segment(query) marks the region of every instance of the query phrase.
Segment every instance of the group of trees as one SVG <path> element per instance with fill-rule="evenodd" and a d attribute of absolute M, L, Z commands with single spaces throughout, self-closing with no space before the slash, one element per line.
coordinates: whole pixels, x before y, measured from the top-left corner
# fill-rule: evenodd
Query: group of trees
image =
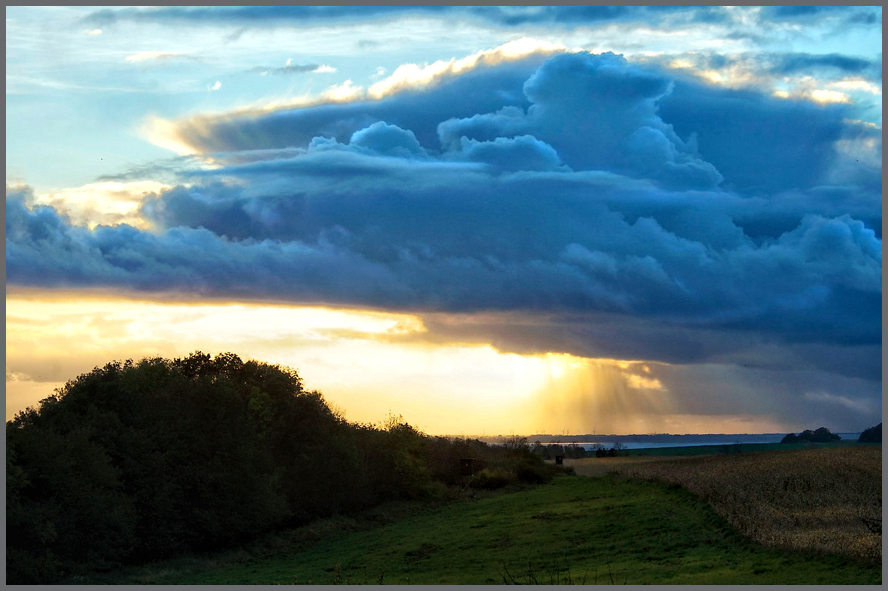
<path fill-rule="evenodd" d="M 543 445 L 540 441 L 535 441 L 531 448 L 531 452 L 541 457 L 545 460 L 552 460 L 557 456 L 561 456 L 565 458 L 584 458 L 588 456 L 587 451 L 583 447 L 573 443 L 566 445 L 552 443 Z"/>
<path fill-rule="evenodd" d="M 195 353 L 179 360 L 154 359 L 110 363 L 74 379 L 52 396 L 7 422 L 7 583 L 52 583 L 77 573 L 233 546 L 269 530 L 298 525 L 316 518 L 363 509 L 387 500 L 441 496 L 449 485 L 501 486 L 513 481 L 543 482 L 555 472 L 526 446 L 491 446 L 479 441 L 428 437 L 396 417 L 381 426 L 349 423 L 327 405 L 319 392 L 306 390 L 295 370 L 241 359 L 230 352 L 216 357 Z M 480 477 L 467 479 L 459 470 L 461 458 L 475 458 Z"/>
<path fill-rule="evenodd" d="M 821 427 L 813 431 L 808 429 L 798 434 L 789 433 L 781 441 L 781 443 L 828 443 L 841 440 L 841 437 L 837 434 L 835 434 L 825 427 Z"/>
<path fill-rule="evenodd" d="M 841 440 L 840 436 L 831 432 L 824 426 L 813 431 L 809 430 L 805 430 L 798 434 L 789 433 L 781 441 L 781 443 L 828 443 Z M 863 431 L 859 437 L 857 442 L 864 443 L 881 443 L 881 437 L 882 423 Z"/>

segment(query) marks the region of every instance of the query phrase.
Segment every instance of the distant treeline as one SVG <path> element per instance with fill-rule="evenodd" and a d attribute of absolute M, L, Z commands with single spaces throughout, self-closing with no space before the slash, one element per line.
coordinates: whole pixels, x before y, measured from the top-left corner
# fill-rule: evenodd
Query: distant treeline
<path fill-rule="evenodd" d="M 530 450 L 532 453 L 540 456 L 546 460 L 556 459 L 559 455 L 563 458 L 579 459 L 589 457 L 610 457 L 627 455 L 627 452 L 623 445 L 618 442 L 610 447 L 598 444 L 593 446 L 591 450 L 588 451 L 582 446 L 572 443 L 566 445 L 555 443 L 544 444 L 538 440 L 531 445 Z"/>
<path fill-rule="evenodd" d="M 6 582 L 11 584 L 48 583 L 73 580 L 77 574 L 234 546 L 267 531 L 299 525 L 317 518 L 364 509 L 394 499 L 444 498 L 465 487 L 494 488 L 513 482 L 539 483 L 548 481 L 556 472 L 519 437 L 497 447 L 476 440 L 426 436 L 394 416 L 381 426 L 349 423 L 327 405 L 319 392 L 305 390 L 297 373 L 289 368 L 248 361 L 228 352 L 214 357 L 197 352 L 185 358 L 113 362 L 70 381 L 55 394 L 7 422 L 7 549 Z"/>
<path fill-rule="evenodd" d="M 833 443 L 841 440 L 841 436 L 832 432 L 824 426 L 814 430 L 807 429 L 798 434 L 790 433 L 783 437 L 780 443 Z M 869 428 L 860 433 L 857 441 L 860 443 L 881 443 L 881 422 L 877 425 Z"/>
<path fill-rule="evenodd" d="M 831 432 L 830 430 L 824 427 L 813 430 L 807 429 L 798 434 L 791 433 L 786 435 L 781 441 L 781 443 L 828 443 L 841 440 L 840 436 Z"/>
<path fill-rule="evenodd" d="M 591 442 L 602 442 L 626 444 L 661 444 L 665 447 L 676 444 L 700 443 L 715 444 L 732 444 L 738 441 L 746 443 L 767 443 L 779 441 L 782 434 L 777 433 L 755 434 L 662 434 L 584 434 L 572 435 L 534 434 L 526 436 L 529 441 L 539 441 L 544 444 L 553 443 L 573 443 L 582 445 Z M 498 443 L 506 439 L 505 435 L 497 436 L 480 436 L 480 440 L 492 443 Z"/>

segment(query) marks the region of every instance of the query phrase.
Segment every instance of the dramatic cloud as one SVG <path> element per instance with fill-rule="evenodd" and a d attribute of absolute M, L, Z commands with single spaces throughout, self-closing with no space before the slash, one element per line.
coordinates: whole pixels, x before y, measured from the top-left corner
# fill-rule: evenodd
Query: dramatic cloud
<path fill-rule="evenodd" d="M 881 7 L 488 7 L 175 7 L 10 7 L 7 17 L 7 382 L 7 413 L 48 394 L 52 386 L 113 357 L 226 350 L 291 365 L 360 420 L 378 420 L 385 409 L 438 422 L 437 431 L 457 431 L 470 414 L 482 429 L 526 430 L 709 431 L 786 431 L 821 426 L 849 432 L 878 423 L 881 410 L 882 232 Z M 392 320 L 404 330 L 368 329 L 369 318 Z"/>
<path fill-rule="evenodd" d="M 787 74 L 801 72 L 809 72 L 813 70 L 830 69 L 836 70 L 841 72 L 858 74 L 863 73 L 871 73 L 880 75 L 881 65 L 870 60 L 835 53 L 819 55 L 804 53 L 790 53 L 778 56 L 773 69 L 776 73 Z"/>
<path fill-rule="evenodd" d="M 350 97 L 342 93 L 328 93 L 330 100 L 308 107 L 286 107 L 270 110 L 259 110 L 229 115 L 199 115 L 175 124 L 167 122 L 152 137 L 153 141 L 173 143 L 183 146 L 191 153 L 225 152 L 296 147 L 305 147 L 316 137 L 333 138 L 340 142 L 348 141 L 352 134 L 378 121 L 383 121 L 412 131 L 422 146 L 433 149 L 438 145 L 437 125 L 446 119 L 470 117 L 479 113 L 488 113 L 506 106 L 525 108 L 530 105 L 522 86 L 547 57 L 547 53 L 532 53 L 523 59 L 505 60 L 502 52 L 482 52 L 455 76 L 449 61 L 426 72 L 421 68 L 408 68 L 417 78 L 392 73 L 378 90 L 383 95 L 391 90 L 394 94 L 380 100 L 369 100 L 362 89 L 352 89 Z M 484 56 L 491 53 L 493 64 L 489 66 Z M 335 99 L 349 99 L 339 104 L 331 104 Z M 349 90 L 350 82 L 339 90 Z"/>
<path fill-rule="evenodd" d="M 422 316 L 429 331 L 400 338 L 491 342 L 501 350 L 534 353 L 558 351 L 589 357 L 764 367 L 763 371 L 819 372 L 831 376 L 832 390 L 806 384 L 805 396 L 848 414 L 872 411 L 848 403 L 837 390 L 861 382 L 869 393 L 881 376 L 881 132 L 848 117 L 848 106 L 782 99 L 750 90 L 723 89 L 635 64 L 617 55 L 573 52 L 479 65 L 423 89 L 402 90 L 384 98 L 187 120 L 174 127 L 179 140 L 213 159 L 214 167 L 187 171 L 177 186 L 160 188 L 142 199 L 140 212 L 148 231 L 125 225 L 89 227 L 74 225 L 55 209 L 35 203 L 25 190 L 6 187 L 7 282 L 27 286 L 116 287 L 149 292 L 172 290 L 196 294 L 409 311 Z M 680 381 L 665 370 L 625 379 L 641 390 L 668 390 Z M 716 404 L 705 412 L 728 412 Z"/>
<path fill-rule="evenodd" d="M 513 6 L 506 7 L 409 6 L 265 6 L 261 7 L 180 7 L 140 9 L 104 9 L 94 12 L 85 19 L 92 25 L 108 26 L 122 20 L 197 23 L 231 23 L 276 26 L 331 20 L 347 21 L 355 19 L 388 18 L 405 15 L 450 16 L 478 19 L 504 26 L 516 26 L 530 24 L 576 24 L 605 22 L 619 20 L 646 21 L 678 13 L 704 23 L 726 19 L 726 12 L 719 7 L 637 7 L 615 6 Z"/>
<path fill-rule="evenodd" d="M 827 19 L 840 19 L 856 23 L 873 24 L 880 23 L 881 15 L 869 7 L 825 6 L 769 6 L 761 9 L 762 16 L 767 19 L 780 20 L 807 21 Z"/>
<path fill-rule="evenodd" d="M 814 186 L 822 182 L 820 175 L 829 169 L 835 150 L 835 144 L 845 130 L 845 110 L 842 105 L 821 106 L 802 100 L 775 100 L 750 90 L 719 89 L 688 81 L 676 83 L 672 93 L 660 102 L 660 115 L 671 123 L 679 135 L 694 134 L 699 152 L 723 174 L 728 185 L 746 191 L 771 191 Z"/>
<path fill-rule="evenodd" d="M 188 24 L 224 24 L 274 27 L 295 26 L 326 21 L 345 22 L 373 19 L 381 20 L 407 16 L 416 16 L 462 18 L 504 27 L 549 26 L 576 26 L 627 22 L 642 23 L 648 26 L 695 23 L 711 25 L 726 23 L 747 24 L 751 21 L 755 24 L 814 23 L 825 21 L 837 21 L 849 25 L 880 25 L 882 15 L 871 7 L 816 6 L 746 7 L 641 6 L 342 6 L 253 6 L 249 7 L 172 7 L 101 9 L 84 18 L 87 25 L 108 27 L 120 21 L 140 21 Z"/>

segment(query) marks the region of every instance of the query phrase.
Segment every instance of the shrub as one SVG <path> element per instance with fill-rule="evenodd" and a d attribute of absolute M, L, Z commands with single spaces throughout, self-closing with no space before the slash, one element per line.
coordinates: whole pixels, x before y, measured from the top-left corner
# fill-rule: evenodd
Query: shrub
<path fill-rule="evenodd" d="M 516 476 L 519 481 L 530 484 L 541 484 L 546 483 L 552 480 L 553 475 L 551 471 L 547 470 L 547 466 L 524 464 L 517 468 L 516 472 Z"/>
<path fill-rule="evenodd" d="M 483 469 L 470 481 L 469 486 L 478 489 L 495 489 L 505 487 L 514 477 L 507 472 L 500 470 L 495 470 Z"/>

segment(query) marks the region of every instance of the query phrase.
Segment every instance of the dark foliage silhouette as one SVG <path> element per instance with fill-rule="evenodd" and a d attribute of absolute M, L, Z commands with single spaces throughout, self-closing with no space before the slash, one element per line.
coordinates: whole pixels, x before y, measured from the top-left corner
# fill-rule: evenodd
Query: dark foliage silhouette
<path fill-rule="evenodd" d="M 532 483 L 548 481 L 554 470 L 525 446 L 511 447 L 490 446 L 479 441 L 428 437 L 394 416 L 381 427 L 348 423 L 328 406 L 320 392 L 306 390 L 295 370 L 239 358 L 230 352 L 213 357 L 197 352 L 185 358 L 113 362 L 70 381 L 56 393 L 7 422 L 7 583 L 49 583 L 72 579 L 76 574 L 235 546 L 262 533 L 338 513 L 356 511 L 392 499 L 436 498 L 451 485 L 459 489 L 473 480 L 460 475 L 460 458 L 474 458 L 479 470 L 489 466 L 504 483 L 521 481 Z"/>

